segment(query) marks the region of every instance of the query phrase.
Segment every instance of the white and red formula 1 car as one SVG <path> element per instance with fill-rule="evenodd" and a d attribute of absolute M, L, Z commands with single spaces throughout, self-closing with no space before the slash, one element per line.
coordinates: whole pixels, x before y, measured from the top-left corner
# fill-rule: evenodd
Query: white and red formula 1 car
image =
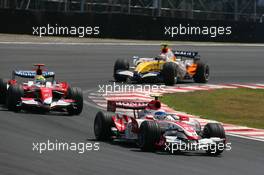
<path fill-rule="evenodd" d="M 55 73 L 53 72 L 44 71 L 42 68 L 45 64 L 35 64 L 36 68 L 32 71 L 13 71 L 11 80 L 0 79 L 0 103 L 6 105 L 7 108 L 12 111 L 29 110 L 35 110 L 43 112 L 54 111 L 63 111 L 67 112 L 71 115 L 78 115 L 82 112 L 83 106 L 83 96 L 82 92 L 80 88 L 71 88 L 67 82 L 61 82 L 55 81 Z M 30 79 L 29 81 L 20 83 L 16 78 L 17 77 Z M 46 79 L 51 79 L 51 81 L 47 81 Z M 41 77 L 39 79 L 35 77 Z"/>
<path fill-rule="evenodd" d="M 106 141 L 111 140 L 133 142 L 137 143 L 142 151 L 151 151 L 160 150 L 174 152 L 184 151 L 204 150 L 211 155 L 219 155 L 225 150 L 226 140 L 225 132 L 222 125 L 219 123 L 207 123 L 202 131 L 201 126 L 197 120 L 184 115 L 169 114 L 162 110 L 160 102 L 156 96 L 155 99 L 149 102 L 143 101 L 108 101 L 107 112 L 99 111 L 96 115 L 94 123 L 94 132 L 97 140 Z M 133 114 L 116 112 L 116 108 L 129 109 L 133 109 Z M 177 148 L 184 148 L 184 150 L 176 149 Z"/>

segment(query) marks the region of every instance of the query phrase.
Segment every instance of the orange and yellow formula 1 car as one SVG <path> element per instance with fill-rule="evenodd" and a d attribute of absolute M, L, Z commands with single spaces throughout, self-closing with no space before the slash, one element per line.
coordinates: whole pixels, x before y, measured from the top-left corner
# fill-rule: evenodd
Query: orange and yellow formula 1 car
<path fill-rule="evenodd" d="M 193 79 L 197 83 L 207 83 L 209 79 L 209 66 L 205 63 L 201 61 L 200 57 L 197 52 L 185 51 L 173 51 L 174 59 L 164 59 L 164 55 L 160 55 L 155 58 L 140 58 L 136 56 L 133 57 L 133 63 L 134 67 L 130 66 L 129 61 L 125 59 L 119 59 L 115 62 L 114 69 L 114 77 L 115 81 L 120 82 L 126 82 L 129 78 L 131 81 L 142 82 L 146 82 L 150 80 L 152 81 L 165 83 L 165 85 L 173 85 L 179 81 Z"/>

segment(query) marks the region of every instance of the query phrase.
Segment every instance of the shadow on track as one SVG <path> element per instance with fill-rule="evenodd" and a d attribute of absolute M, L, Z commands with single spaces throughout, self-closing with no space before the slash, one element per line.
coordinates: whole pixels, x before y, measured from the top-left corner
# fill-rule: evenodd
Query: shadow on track
<path fill-rule="evenodd" d="M 97 142 L 106 144 L 116 146 L 118 150 L 118 147 L 126 148 L 128 151 L 140 153 L 140 152 L 146 154 L 154 154 L 162 156 L 184 156 L 191 157 L 195 156 L 202 157 L 216 157 L 220 158 L 223 156 L 221 155 L 216 155 L 218 156 L 212 155 L 208 155 L 207 153 L 203 152 L 187 151 L 177 152 L 173 153 L 173 154 L 167 151 L 160 150 L 152 152 L 145 152 L 141 150 L 135 142 L 115 141 L 106 142 L 98 141 L 94 138 L 88 138 L 87 141 Z"/>

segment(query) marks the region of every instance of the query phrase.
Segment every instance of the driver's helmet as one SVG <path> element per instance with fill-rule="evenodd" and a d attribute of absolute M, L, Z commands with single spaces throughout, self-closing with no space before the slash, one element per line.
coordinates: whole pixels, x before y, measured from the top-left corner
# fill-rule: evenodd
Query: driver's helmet
<path fill-rule="evenodd" d="M 167 114 L 166 112 L 162 111 L 158 111 L 154 113 L 154 118 L 158 120 L 164 120 L 166 118 Z"/>
<path fill-rule="evenodd" d="M 44 76 L 40 75 L 37 75 L 35 78 L 35 83 L 38 84 L 45 84 L 46 80 Z"/>
<path fill-rule="evenodd" d="M 164 53 L 162 53 L 158 56 L 158 60 L 162 60 L 166 61 L 167 57 Z"/>
<path fill-rule="evenodd" d="M 166 54 L 169 50 L 169 45 L 164 43 L 165 44 L 161 44 L 161 53 Z"/>

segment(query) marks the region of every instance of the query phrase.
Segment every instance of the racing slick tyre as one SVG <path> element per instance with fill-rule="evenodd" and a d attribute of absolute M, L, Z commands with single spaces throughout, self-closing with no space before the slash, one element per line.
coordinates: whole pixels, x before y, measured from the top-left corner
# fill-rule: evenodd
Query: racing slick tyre
<path fill-rule="evenodd" d="M 175 80 L 175 79 L 177 76 L 177 68 L 175 63 L 171 62 L 166 62 L 168 63 L 165 63 L 161 72 L 161 74 L 162 74 L 165 85 L 172 86 L 176 83 Z"/>
<path fill-rule="evenodd" d="M 116 61 L 114 65 L 114 78 L 116 82 L 126 82 L 127 78 L 127 76 L 123 75 L 121 75 L 117 74 L 117 71 L 129 70 L 129 62 L 127 60 L 123 59 L 120 59 L 116 60 Z"/>
<path fill-rule="evenodd" d="M 24 91 L 22 86 L 18 85 L 11 85 L 8 90 L 7 95 L 7 102 L 6 100 L 8 110 L 17 112 L 21 109 L 19 105 L 21 101 L 21 99 L 24 95 Z"/>
<path fill-rule="evenodd" d="M 217 137 L 223 139 L 225 139 L 226 138 L 225 131 L 223 127 L 220 123 L 208 123 L 204 126 L 203 133 L 203 137 L 206 138 Z M 225 149 L 218 149 L 221 147 L 216 144 L 214 147 L 209 146 L 211 147 L 206 151 L 209 155 L 217 155 L 221 154 L 224 150 Z M 222 144 L 224 144 L 223 142 Z"/>
<path fill-rule="evenodd" d="M 207 83 L 209 79 L 210 72 L 209 67 L 208 65 L 200 61 L 198 61 L 197 64 L 197 68 L 196 73 L 193 78 L 194 80 L 194 82 L 199 83 Z"/>
<path fill-rule="evenodd" d="M 114 125 L 114 123 L 112 117 L 114 114 L 115 113 L 105 112 L 99 111 L 96 115 L 94 122 L 94 133 L 97 140 L 104 141 L 111 140 L 111 138 L 113 134 L 111 130 L 111 129 Z"/>
<path fill-rule="evenodd" d="M 155 145 L 159 140 L 161 136 L 161 129 L 158 124 L 154 121 L 144 121 L 140 126 L 140 128 L 138 136 L 138 141 L 139 147 L 140 147 L 142 151 L 155 151 Z"/>
<path fill-rule="evenodd" d="M 0 104 L 5 104 L 6 100 L 7 92 L 7 86 L 8 82 L 6 80 L 2 79 L 0 79 Z"/>
<path fill-rule="evenodd" d="M 83 109 L 83 94 L 81 89 L 80 88 L 72 87 L 74 88 L 69 88 L 68 91 L 67 99 L 70 99 L 75 100 L 75 105 L 71 105 L 71 106 L 67 108 L 67 110 L 70 116 L 71 115 L 77 115 L 81 114 L 81 113 Z"/>

